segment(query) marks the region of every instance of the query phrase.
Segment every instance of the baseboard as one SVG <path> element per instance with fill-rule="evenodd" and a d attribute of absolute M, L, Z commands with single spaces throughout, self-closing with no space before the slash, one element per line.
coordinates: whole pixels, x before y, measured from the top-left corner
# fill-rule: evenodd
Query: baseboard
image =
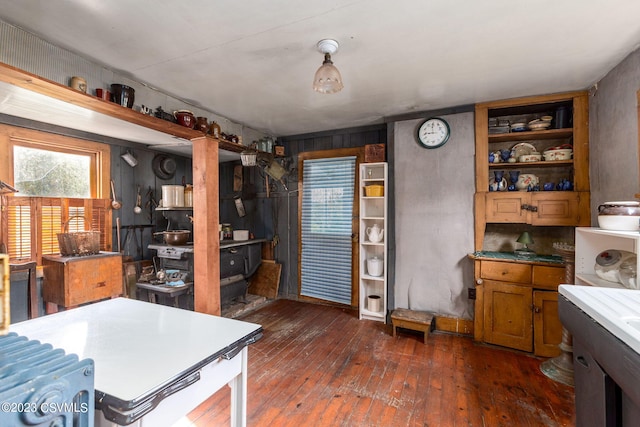
<path fill-rule="evenodd" d="M 436 331 L 446 332 L 464 335 L 469 335 L 473 336 L 474 330 L 474 324 L 473 320 L 455 318 L 451 317 L 446 317 L 435 315 L 435 327 Z"/>

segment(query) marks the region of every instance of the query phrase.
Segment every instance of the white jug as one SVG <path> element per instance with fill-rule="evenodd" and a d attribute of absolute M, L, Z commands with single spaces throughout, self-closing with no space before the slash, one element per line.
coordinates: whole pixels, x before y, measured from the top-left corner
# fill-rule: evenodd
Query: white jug
<path fill-rule="evenodd" d="M 368 237 L 369 241 L 376 243 L 381 241 L 383 238 L 383 233 L 384 229 L 382 229 L 376 224 L 375 224 L 371 227 L 367 227 L 366 229 L 366 233 Z"/>

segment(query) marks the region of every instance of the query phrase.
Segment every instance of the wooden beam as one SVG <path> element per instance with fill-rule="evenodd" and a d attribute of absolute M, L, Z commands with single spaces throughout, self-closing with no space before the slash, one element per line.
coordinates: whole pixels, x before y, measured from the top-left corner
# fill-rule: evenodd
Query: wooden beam
<path fill-rule="evenodd" d="M 194 244 L 194 311 L 216 315 L 220 315 L 220 261 L 219 220 L 218 139 L 203 136 L 192 139 L 193 147 L 193 158 L 192 162 L 193 178 L 193 205 L 194 220 L 193 224 Z"/>

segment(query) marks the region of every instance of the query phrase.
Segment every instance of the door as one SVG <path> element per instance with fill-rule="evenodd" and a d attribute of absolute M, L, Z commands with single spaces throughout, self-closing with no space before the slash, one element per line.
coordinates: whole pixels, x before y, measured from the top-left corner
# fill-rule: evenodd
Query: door
<path fill-rule="evenodd" d="M 486 280 L 484 295 L 484 320 L 485 342 L 529 352 L 532 352 L 533 334 L 532 315 L 531 311 L 532 303 L 532 292 L 531 287 L 501 282 Z"/>
<path fill-rule="evenodd" d="M 300 153 L 299 157 L 299 180 L 300 184 L 299 207 L 299 299 L 320 300 L 357 307 L 358 297 L 357 276 L 356 272 L 358 264 L 357 230 L 359 215 L 357 173 L 362 156 L 362 148 Z"/>
<path fill-rule="evenodd" d="M 534 353 L 536 356 L 549 357 L 559 356 L 561 352 L 559 346 L 562 340 L 562 325 L 559 318 L 558 309 L 558 293 L 553 291 L 533 291 L 534 307 Z"/>

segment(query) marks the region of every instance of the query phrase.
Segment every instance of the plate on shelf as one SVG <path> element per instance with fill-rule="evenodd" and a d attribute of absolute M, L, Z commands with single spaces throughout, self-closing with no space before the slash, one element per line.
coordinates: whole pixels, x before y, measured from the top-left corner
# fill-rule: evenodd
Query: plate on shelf
<path fill-rule="evenodd" d="M 511 149 L 512 153 L 513 153 L 515 158 L 517 159 L 521 156 L 530 155 L 528 154 L 536 153 L 537 151 L 535 147 L 531 144 L 529 143 L 524 142 L 514 145 Z"/>

